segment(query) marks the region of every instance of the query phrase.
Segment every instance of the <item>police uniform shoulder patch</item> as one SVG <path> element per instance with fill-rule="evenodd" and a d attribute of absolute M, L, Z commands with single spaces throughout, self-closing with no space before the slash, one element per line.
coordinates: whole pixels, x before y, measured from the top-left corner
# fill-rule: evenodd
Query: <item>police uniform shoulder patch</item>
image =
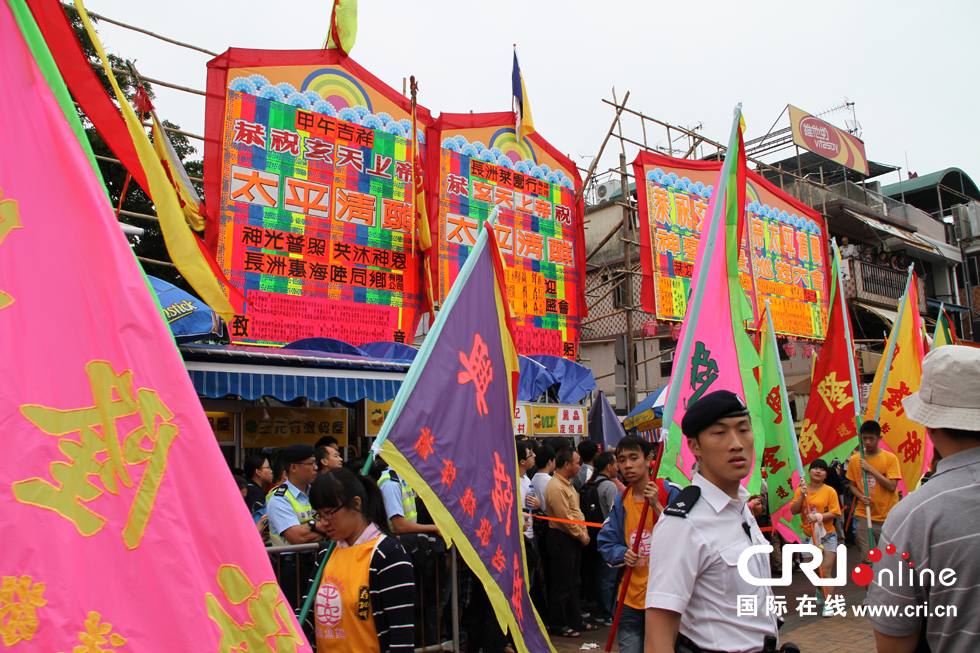
<path fill-rule="evenodd" d="M 273 496 L 281 497 L 285 496 L 288 488 L 284 482 L 273 492 Z"/>
<path fill-rule="evenodd" d="M 686 518 L 690 511 L 700 498 L 701 490 L 698 486 L 691 485 L 681 491 L 673 502 L 663 510 L 663 515 L 682 517 Z"/>

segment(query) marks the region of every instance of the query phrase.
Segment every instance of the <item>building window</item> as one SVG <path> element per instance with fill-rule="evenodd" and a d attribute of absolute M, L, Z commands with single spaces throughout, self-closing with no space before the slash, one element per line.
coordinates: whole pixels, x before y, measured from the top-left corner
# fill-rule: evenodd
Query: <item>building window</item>
<path fill-rule="evenodd" d="M 617 309 L 625 307 L 625 291 L 627 282 L 617 286 L 613 291 L 612 295 L 613 297 L 613 307 Z M 617 275 L 614 279 L 613 284 L 619 284 L 622 280 L 622 275 Z"/>
<path fill-rule="evenodd" d="M 969 277 L 971 289 L 980 286 L 980 274 L 978 270 L 978 258 L 974 256 L 967 257 L 967 261 Z"/>

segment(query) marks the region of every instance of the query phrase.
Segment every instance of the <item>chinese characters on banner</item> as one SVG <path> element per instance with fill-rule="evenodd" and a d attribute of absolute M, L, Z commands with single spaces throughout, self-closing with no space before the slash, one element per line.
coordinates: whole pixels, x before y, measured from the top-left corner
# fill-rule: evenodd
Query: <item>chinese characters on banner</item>
<path fill-rule="evenodd" d="M 328 435 L 336 438 L 340 446 L 347 446 L 348 410 L 344 408 L 319 408 L 307 409 L 273 408 L 246 408 L 243 419 L 243 447 L 284 447 L 299 443 L 313 445 L 321 438 Z"/>
<path fill-rule="evenodd" d="M 39 69 L 28 43 L 40 37 L 24 6 L 22 23 L 9 11 L 0 11 L 0 61 L 13 62 L 0 77 L 4 109 L 0 114 L 0 316 L 0 417 L 5 445 L 17 453 L 0 461 L 5 523 L 17 524 L 17 536 L 5 536 L 0 544 L 0 643 L 4 651 L 138 650 L 151 652 L 229 649 L 309 651 L 233 480 L 213 471 L 227 466 L 170 332 L 127 243 L 118 237 L 119 224 L 85 151 L 77 114 L 63 111 L 55 97 L 68 93 L 53 63 Z M 52 285 L 45 274 L 25 274 L 38 268 L 38 252 L 50 254 L 43 271 L 60 281 Z M 181 569 L 179 581 L 172 574 L 145 573 L 149 569 Z M 60 313 L 74 318 L 69 329 L 52 317 Z M 54 7 L 71 40 L 76 38 L 62 12 Z M 71 207 L 71 220 L 51 207 Z M 216 514 L 221 515 L 221 529 L 214 528 Z"/>
<path fill-rule="evenodd" d="M 766 298 L 770 303 L 776 332 L 781 335 L 822 340 L 825 336 L 829 296 L 829 284 L 825 228 L 820 215 L 781 191 L 750 170 L 747 175 L 745 227 L 739 253 L 740 282 L 752 305 L 755 322 L 763 312 Z M 641 180 L 639 195 L 644 308 L 664 320 L 682 320 L 686 313 L 696 252 L 707 207 L 721 163 L 675 159 L 642 151 L 633 163 L 636 176 Z"/>
<path fill-rule="evenodd" d="M 581 184 L 575 165 L 535 134 L 518 143 L 513 130 L 513 113 L 494 114 L 443 114 L 430 130 L 429 169 L 439 172 L 431 176 L 437 210 L 430 211 L 431 229 L 438 242 L 438 259 L 431 260 L 438 299 L 444 300 L 477 237 L 480 228 L 495 207 L 500 211 L 494 234 L 506 265 L 505 276 L 506 293 L 512 314 L 517 350 L 522 355 L 547 354 L 575 359 L 584 307 L 583 295 L 584 243 L 581 206 L 574 203 L 575 188 Z"/>
<path fill-rule="evenodd" d="M 585 410 L 582 406 L 562 405 L 540 405 L 524 402 L 515 405 L 514 424 L 514 435 L 533 435 L 537 436 L 558 435 L 572 435 L 587 436 L 588 432 L 587 415 Z"/>
<path fill-rule="evenodd" d="M 208 99 L 208 138 L 222 147 L 206 146 L 205 170 L 214 189 L 207 194 L 220 198 L 220 210 L 208 228 L 209 243 L 227 277 L 242 291 L 246 303 L 229 328 L 233 343 L 281 345 L 305 338 L 330 337 L 356 345 L 374 341 L 411 342 L 418 324 L 420 305 L 420 255 L 412 236 L 414 194 L 410 114 L 407 101 L 348 59 L 338 63 L 336 53 L 280 52 L 269 56 L 306 59 L 289 66 L 259 67 L 233 49 L 209 64 L 209 88 L 220 87 L 225 102 Z M 419 109 L 420 124 L 429 122 L 428 110 Z"/>
<path fill-rule="evenodd" d="M 919 480 L 927 467 L 932 452 L 931 439 L 923 427 L 909 419 L 901 400 L 920 390 L 923 352 L 921 320 L 918 310 L 918 288 L 914 275 L 907 296 L 900 306 L 901 318 L 898 330 L 893 327 L 885 348 L 886 354 L 894 341 L 893 356 L 885 378 L 887 355 L 882 357 L 869 393 L 867 411 L 863 419 L 879 421 L 883 437 L 882 445 L 897 456 L 903 477 L 899 482 L 899 490 L 905 495 L 916 488 Z M 876 417 L 876 408 L 880 397 L 881 407 Z"/>

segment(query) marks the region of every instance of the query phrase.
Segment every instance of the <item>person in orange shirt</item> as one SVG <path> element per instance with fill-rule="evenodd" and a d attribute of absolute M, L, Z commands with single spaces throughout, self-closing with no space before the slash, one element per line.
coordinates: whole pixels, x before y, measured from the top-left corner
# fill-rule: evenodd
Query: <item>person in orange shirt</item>
<path fill-rule="evenodd" d="M 865 421 L 861 427 L 860 436 L 865 455 L 863 459 L 858 452 L 850 457 L 846 476 L 849 482 L 851 492 L 858 500 L 855 512 L 858 545 L 863 564 L 870 564 L 868 557 L 870 546 L 868 533 L 867 516 L 869 506 L 871 511 L 872 530 L 876 544 L 880 539 L 881 529 L 888 514 L 898 502 L 897 486 L 902 477 L 898 460 L 895 454 L 880 449 L 881 427 L 876 421 Z M 865 496 L 862 470 L 866 472 L 869 494 Z"/>
<path fill-rule="evenodd" d="M 616 495 L 609 513 L 597 538 L 599 551 L 607 564 L 613 567 L 625 566 L 633 568 L 618 627 L 620 653 L 641 653 L 644 645 L 645 631 L 645 602 L 651 559 L 650 541 L 653 529 L 665 505 L 669 505 L 680 493 L 680 488 L 663 479 L 650 479 L 650 464 L 654 456 L 654 445 L 639 437 L 630 435 L 622 438 L 615 451 L 619 470 L 629 485 L 625 491 Z M 648 515 L 642 533 L 638 533 L 643 501 L 649 501 Z M 632 547 L 638 536 L 640 543 L 637 553 L 632 552 Z M 618 601 L 621 583 L 614 598 Z"/>
<path fill-rule="evenodd" d="M 312 484 L 310 502 L 327 534 L 338 546 L 324 563 L 325 551 L 321 552 L 317 563 L 325 566 L 319 585 L 310 591 L 316 591 L 314 607 L 310 612 L 317 652 L 406 653 L 414 652 L 414 573 L 408 555 L 389 528 L 382 495 L 373 479 L 339 467 L 318 476 Z"/>
<path fill-rule="evenodd" d="M 834 521 L 841 513 L 837 491 L 825 483 L 828 472 L 828 465 L 823 459 L 817 459 L 811 462 L 809 470 L 810 481 L 807 485 L 803 483 L 795 490 L 794 501 L 790 508 L 792 514 L 807 513 L 802 515 L 802 529 L 805 535 L 803 544 L 815 544 L 823 550 L 823 559 L 821 565 L 821 577 L 826 578 L 832 577 L 838 544 Z M 829 618 L 834 613 L 825 606 L 822 615 Z M 804 559 L 810 559 L 809 555 L 803 554 Z"/>

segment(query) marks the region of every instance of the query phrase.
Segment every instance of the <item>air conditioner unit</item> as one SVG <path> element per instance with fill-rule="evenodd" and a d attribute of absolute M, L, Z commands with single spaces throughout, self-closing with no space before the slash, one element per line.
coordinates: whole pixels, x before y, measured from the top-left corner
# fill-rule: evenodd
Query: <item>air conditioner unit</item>
<path fill-rule="evenodd" d="M 955 236 L 958 241 L 962 241 L 969 240 L 979 235 L 976 228 L 977 211 L 974 205 L 972 212 L 970 206 L 960 204 L 952 207 Z"/>
<path fill-rule="evenodd" d="M 670 351 L 662 356 L 660 358 L 661 363 L 672 363 L 674 359 L 674 351 Z"/>
<path fill-rule="evenodd" d="M 973 201 L 966 205 L 972 232 L 974 238 L 980 237 L 980 202 Z"/>
<path fill-rule="evenodd" d="M 863 350 L 859 352 L 863 373 L 868 374 L 874 373 L 878 368 L 883 355 L 878 353 Z"/>
<path fill-rule="evenodd" d="M 610 180 L 597 186 L 596 191 L 597 198 L 600 202 L 609 200 L 613 195 L 621 189 L 621 182 L 618 180 Z"/>

